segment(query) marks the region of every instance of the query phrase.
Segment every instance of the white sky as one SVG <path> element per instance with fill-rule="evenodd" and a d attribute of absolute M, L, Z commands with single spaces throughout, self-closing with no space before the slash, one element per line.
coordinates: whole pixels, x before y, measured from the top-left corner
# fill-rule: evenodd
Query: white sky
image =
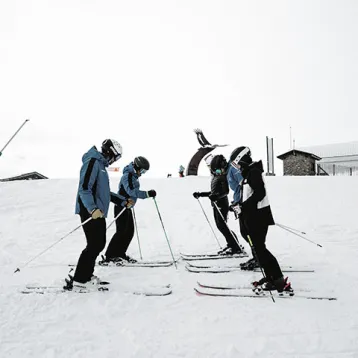
<path fill-rule="evenodd" d="M 298 146 L 357 140 L 358 48 L 358 2 L 354 0 L 247 1 L 237 0 L 161 0 L 110 0 L 47 0 L 0 0 L 0 149 L 27 117 L 30 121 L 0 157 L 0 178 L 35 170 L 49 177 L 78 177 L 82 154 L 95 144 L 98 148 L 106 137 L 117 139 L 124 148 L 123 158 L 117 163 L 121 168 L 138 155 L 146 156 L 152 164 L 147 176 L 163 176 L 170 172 L 176 176 L 180 164 L 186 166 L 198 146 L 193 128 L 201 128 L 211 143 L 230 144 L 222 153 L 228 155 L 236 146 L 247 145 L 251 147 L 254 159 L 266 159 L 265 135 L 274 138 L 275 156 L 289 149 L 289 125 Z M 276 160 L 276 173 L 282 173 L 282 161 Z M 203 165 L 200 172 L 208 174 Z"/>

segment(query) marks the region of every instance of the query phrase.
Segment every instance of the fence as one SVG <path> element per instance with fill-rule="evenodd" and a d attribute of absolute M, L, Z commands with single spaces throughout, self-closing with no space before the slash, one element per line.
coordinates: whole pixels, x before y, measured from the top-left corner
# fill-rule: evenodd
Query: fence
<path fill-rule="evenodd" d="M 322 163 L 317 165 L 317 175 L 321 175 L 340 176 L 358 176 L 358 167 L 352 166 L 352 167 L 334 164 L 326 163 Z"/>

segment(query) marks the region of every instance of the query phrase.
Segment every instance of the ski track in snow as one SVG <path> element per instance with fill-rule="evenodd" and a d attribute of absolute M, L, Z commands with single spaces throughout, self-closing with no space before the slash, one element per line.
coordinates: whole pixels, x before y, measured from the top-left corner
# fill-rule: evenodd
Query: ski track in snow
<path fill-rule="evenodd" d="M 62 284 L 69 270 L 66 264 L 76 262 L 85 244 L 84 234 L 80 229 L 14 275 L 14 270 L 52 244 L 79 224 L 79 218 L 73 214 L 78 180 L 53 180 L 1 183 L 0 188 L 0 268 L 0 357 L 72 357 L 117 357 L 134 358 L 163 357 L 208 358 L 265 357 L 358 358 L 358 276 L 357 272 L 358 232 L 357 209 L 358 177 L 266 177 L 268 193 L 276 222 L 306 231 L 307 237 L 322 244 L 323 248 L 315 246 L 277 227 L 269 228 L 268 246 L 283 265 L 313 267 L 316 273 L 289 273 L 292 286 L 307 288 L 316 294 L 338 296 L 338 301 L 281 300 L 275 304 L 269 299 L 197 297 L 193 290 L 197 280 L 207 283 L 247 283 L 260 277 L 259 273 L 236 272 L 220 274 L 192 274 L 184 270 L 185 262 L 179 261 L 177 271 L 174 267 L 158 268 L 114 268 L 96 267 L 95 273 L 104 279 L 111 281 L 111 291 L 86 294 L 65 293 L 61 294 L 25 295 L 18 292 L 27 285 L 35 284 L 46 285 Z M 157 201 L 175 256 L 179 258 L 179 252 L 199 252 L 217 250 L 217 244 L 196 200 L 192 196 L 192 192 L 210 189 L 210 177 L 187 177 L 164 179 L 141 179 L 143 189 L 156 189 L 158 193 Z M 152 200 L 138 200 L 136 211 L 144 260 L 171 260 L 163 231 Z M 165 297 L 143 297 L 124 292 L 137 288 L 168 284 L 172 284 L 173 294 Z M 222 245 L 224 241 L 216 229 L 209 200 L 201 199 L 202 203 Z M 139 258 L 137 242 L 135 236 L 128 253 Z M 216 265 L 229 265 L 231 260 L 206 261 Z M 238 223 L 230 217 L 229 225 L 238 233 Z M 107 234 L 107 244 L 114 231 L 112 226 Z M 112 179 L 111 184 L 115 192 L 118 182 Z M 109 219 L 113 218 L 113 207 L 111 203 Z"/>

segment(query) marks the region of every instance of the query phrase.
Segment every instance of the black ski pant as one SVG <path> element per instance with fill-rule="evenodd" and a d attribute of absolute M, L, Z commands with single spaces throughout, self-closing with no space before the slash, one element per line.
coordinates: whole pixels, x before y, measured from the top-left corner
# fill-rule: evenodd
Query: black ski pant
<path fill-rule="evenodd" d="M 229 229 L 227 225 L 227 219 L 229 208 L 228 203 L 226 206 L 225 203 L 220 203 L 220 207 L 217 203 L 218 210 L 214 205 L 213 210 L 213 212 L 216 225 L 218 229 L 222 234 L 225 238 L 228 246 L 234 250 L 239 249 L 239 247 L 237 241 L 237 237 L 234 232 Z M 218 211 L 219 208 L 220 212 Z"/>
<path fill-rule="evenodd" d="M 253 247 L 253 256 L 255 257 L 254 253 L 256 253 L 256 258 L 263 269 L 267 278 L 272 281 L 282 277 L 283 275 L 280 267 L 277 260 L 273 254 L 268 250 L 265 243 L 268 230 L 268 225 L 261 222 L 251 223 L 244 220 L 243 230 L 246 230 L 246 234 L 250 236 Z"/>
<path fill-rule="evenodd" d="M 124 257 L 134 235 L 134 223 L 132 211 L 131 209 L 126 209 L 119 217 L 116 221 L 116 231 L 111 240 L 106 251 L 106 259 L 111 259 L 117 257 Z M 123 208 L 116 205 L 114 210 L 115 218 Z"/>
<path fill-rule="evenodd" d="M 74 276 L 74 280 L 78 282 L 84 283 L 90 280 L 92 275 L 93 275 L 95 264 L 96 259 L 100 253 L 104 249 L 106 242 L 106 222 L 104 218 L 100 218 L 95 220 L 91 220 L 84 225 L 82 227 L 86 237 L 87 242 L 87 246 L 82 252 L 79 258 Z M 86 211 L 81 211 L 80 216 L 82 223 L 90 217 L 90 214 Z"/>

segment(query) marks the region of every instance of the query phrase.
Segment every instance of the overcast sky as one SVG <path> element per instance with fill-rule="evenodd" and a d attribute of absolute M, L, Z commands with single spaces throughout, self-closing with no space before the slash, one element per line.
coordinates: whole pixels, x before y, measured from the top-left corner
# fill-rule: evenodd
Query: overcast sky
<path fill-rule="evenodd" d="M 266 159 L 265 136 L 274 137 L 275 156 L 290 148 L 289 126 L 297 146 L 304 146 L 358 140 L 357 96 L 358 92 L 358 0 L 247 1 L 237 0 L 139 0 L 135 1 L 121 0 L 0 0 L 0 149 L 27 117 L 30 121 L 0 157 L 0 178 L 31 171 L 38 171 L 49 177 L 78 177 L 82 155 L 93 145 L 99 146 L 105 138 L 114 138 L 123 145 L 124 156 L 116 165 L 123 167 L 139 154 L 147 157 L 152 166 L 147 176 L 177 175 L 179 164 L 186 166 L 198 146 L 193 128 L 201 128 L 211 143 L 230 144 L 226 149 L 213 152 L 229 155 L 236 146 L 247 145 L 251 147 L 254 159 Z M 277 173 L 282 173 L 282 161 L 276 160 Z M 207 173 L 203 165 L 200 173 Z"/>

